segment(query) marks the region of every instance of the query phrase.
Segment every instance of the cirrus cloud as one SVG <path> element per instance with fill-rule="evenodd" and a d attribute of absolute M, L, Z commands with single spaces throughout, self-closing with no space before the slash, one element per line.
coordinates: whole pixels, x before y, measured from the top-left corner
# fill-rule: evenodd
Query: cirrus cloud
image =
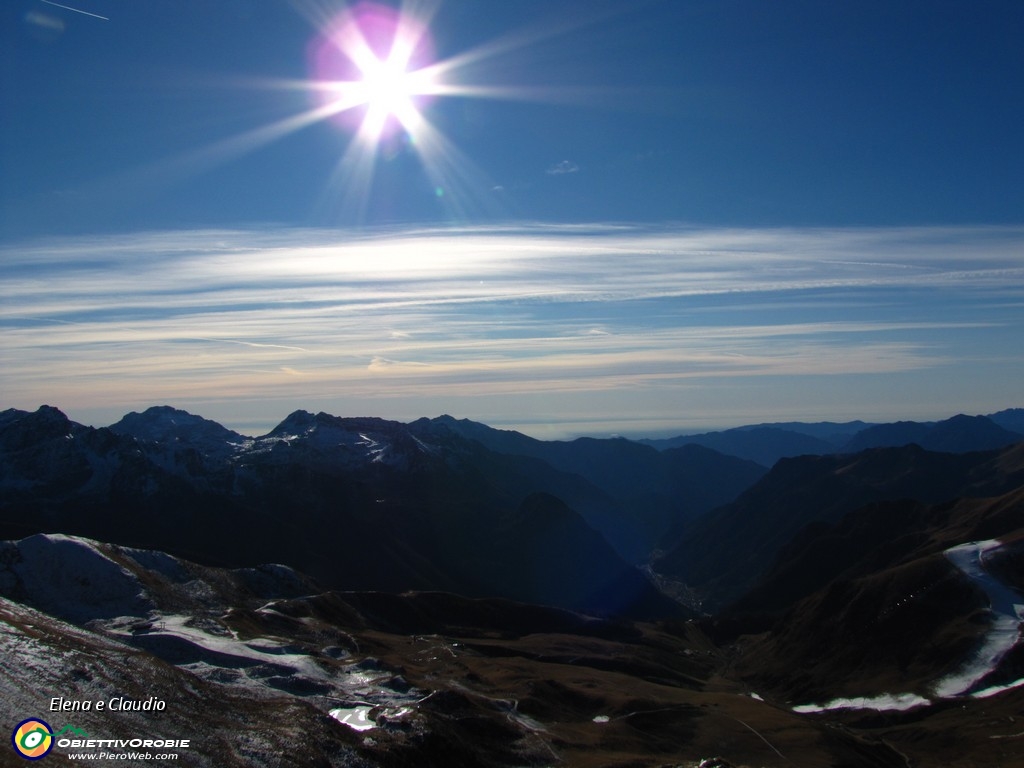
<path fill-rule="evenodd" d="M 830 402 L 865 417 L 902 404 L 981 410 L 1015 388 L 1023 367 L 1018 341 L 1024 326 L 1024 231 L 1018 228 L 748 229 L 523 224 L 488 227 L 399 229 L 357 234 L 313 229 L 213 230 L 34 240 L 0 248 L 0 382 L 7 404 L 27 408 L 45 401 L 82 413 L 119 415 L 128 408 L 158 402 L 191 403 L 214 419 L 230 408 L 234 426 L 258 431 L 298 406 L 368 413 L 405 417 L 447 411 L 511 426 L 548 420 L 615 430 L 673 419 L 682 425 L 715 413 L 721 422 L 741 420 L 743 414 L 792 416 L 801 403 L 822 418 Z M 927 404 L 914 390 L 933 393 Z"/>

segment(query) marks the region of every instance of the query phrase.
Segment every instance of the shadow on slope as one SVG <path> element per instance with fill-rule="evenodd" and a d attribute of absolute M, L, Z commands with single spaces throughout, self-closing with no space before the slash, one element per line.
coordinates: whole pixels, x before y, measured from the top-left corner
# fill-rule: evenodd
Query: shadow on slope
<path fill-rule="evenodd" d="M 784 548 L 809 524 L 831 525 L 865 504 L 911 499 L 931 505 L 964 496 L 981 497 L 1005 493 L 1024 484 L 1024 443 L 1000 451 L 963 454 L 932 453 L 915 446 L 873 449 L 852 455 L 810 456 L 782 460 L 762 479 L 733 502 L 688 525 L 679 544 L 654 563 L 656 571 L 696 589 L 706 598 L 705 610 L 718 611 L 746 594 L 775 564 Z"/>

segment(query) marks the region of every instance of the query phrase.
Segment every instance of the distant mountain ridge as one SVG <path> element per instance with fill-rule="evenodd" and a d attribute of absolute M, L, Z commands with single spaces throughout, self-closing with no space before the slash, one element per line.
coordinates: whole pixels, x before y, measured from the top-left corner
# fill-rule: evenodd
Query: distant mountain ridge
<path fill-rule="evenodd" d="M 646 440 L 642 442 L 662 450 L 670 450 L 689 445 L 699 445 L 730 455 L 748 459 L 770 468 L 780 458 L 811 454 L 816 455 L 835 452 L 840 446 L 832 442 L 793 430 L 769 426 L 758 426 L 659 440 Z"/>
<path fill-rule="evenodd" d="M 905 421 L 883 424 L 871 424 L 860 421 L 841 423 L 831 422 L 809 423 L 789 422 L 746 426 L 715 432 L 661 439 L 646 439 L 637 441 L 661 450 L 692 444 L 701 445 L 726 454 L 748 459 L 771 468 L 779 459 L 807 455 L 824 455 L 834 453 L 853 453 L 870 448 L 899 446 L 917 444 L 929 450 L 957 453 L 1001 448 L 1024 440 L 1024 408 L 1004 410 L 987 416 L 968 416 L 960 414 L 939 422 L 921 422 Z"/>
<path fill-rule="evenodd" d="M 1024 440 L 1024 435 L 1005 429 L 991 418 L 983 416 L 968 416 L 960 414 L 943 421 L 930 424 L 906 422 L 870 427 L 856 434 L 843 448 L 848 452 L 856 452 L 862 449 L 916 444 L 928 450 L 956 453 L 997 449 Z"/>

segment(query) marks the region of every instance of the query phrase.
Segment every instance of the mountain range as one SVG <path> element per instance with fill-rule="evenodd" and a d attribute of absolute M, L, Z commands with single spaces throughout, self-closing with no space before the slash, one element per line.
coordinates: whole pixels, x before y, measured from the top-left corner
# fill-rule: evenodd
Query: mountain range
<path fill-rule="evenodd" d="M 324 414 L 294 413 L 261 439 L 245 439 L 187 415 L 155 409 L 144 419 L 130 417 L 109 428 L 95 429 L 72 423 L 56 409 L 43 408 L 29 415 L 3 414 L 0 441 L 4 468 L 0 480 L 0 537 L 15 538 L 41 531 L 59 531 L 122 544 L 154 547 L 217 565 L 240 566 L 269 561 L 295 566 L 327 586 L 369 589 L 443 589 L 473 596 L 496 595 L 600 613 L 676 613 L 676 606 L 661 596 L 565 499 L 578 506 L 598 524 L 625 526 L 626 518 L 620 502 L 582 479 L 530 458 L 494 453 L 436 424 L 405 425 L 372 418 L 342 419 Z M 527 560 L 509 542 L 528 542 L 538 551 Z"/>
<path fill-rule="evenodd" d="M 46 407 L 0 412 L 0 541 L 0 646 L 11 663 L 0 678 L 8 709 L 41 714 L 38 690 L 150 692 L 175 703 L 163 722 L 171 734 L 194 733 L 200 749 L 186 757 L 196 764 L 288 765 L 499 765 L 806 766 L 1015 765 L 1024 761 L 1017 717 L 1024 702 L 1024 646 L 1018 643 L 1024 600 L 1024 450 L 1020 409 L 931 423 L 766 425 L 644 443 L 620 438 L 543 441 L 448 415 L 404 423 L 296 411 L 263 437 L 241 435 L 193 414 L 160 405 L 103 428 L 85 427 Z M 144 728 L 146 720 L 90 715 L 75 725 L 102 733 Z M 301 755 L 285 747 L 297 728 L 312 741 Z M 43 669 L 42 660 L 56 653 L 68 662 Z"/>
<path fill-rule="evenodd" d="M 687 445 L 702 445 L 726 454 L 749 459 L 768 467 L 773 466 L 779 459 L 805 455 L 822 455 L 834 453 L 852 453 L 869 448 L 892 447 L 915 444 L 932 451 L 963 452 L 1000 448 L 1024 440 L 1024 409 L 1014 408 L 983 416 L 968 416 L 961 414 L 940 422 L 918 422 L 906 421 L 887 424 L 870 424 L 862 421 L 803 423 L 792 422 L 752 425 L 722 431 L 660 439 L 645 439 L 638 441 L 661 450 Z"/>

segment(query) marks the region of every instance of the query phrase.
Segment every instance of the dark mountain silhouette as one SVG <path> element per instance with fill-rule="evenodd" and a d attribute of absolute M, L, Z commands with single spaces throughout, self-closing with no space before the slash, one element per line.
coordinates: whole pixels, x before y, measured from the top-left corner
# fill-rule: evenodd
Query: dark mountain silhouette
<path fill-rule="evenodd" d="M 660 450 L 691 444 L 700 444 L 725 454 L 749 459 L 771 468 L 780 458 L 837 453 L 853 453 L 872 448 L 917 444 L 929 450 L 959 453 L 1000 448 L 1024 440 L 1024 409 L 1008 409 L 986 417 L 958 415 L 941 422 L 922 422 L 904 421 L 882 424 L 870 424 L 860 421 L 843 423 L 825 422 L 804 424 L 792 422 L 746 426 L 721 431 L 659 439 L 647 439 L 636 441 Z"/>
<path fill-rule="evenodd" d="M 661 450 L 686 445 L 699 445 L 726 454 L 754 461 L 766 467 L 771 467 L 781 458 L 812 454 L 816 455 L 834 452 L 838 446 L 833 442 L 793 430 L 769 426 L 742 428 L 660 440 L 640 441 Z"/>
<path fill-rule="evenodd" d="M 513 431 L 498 430 L 469 420 L 443 416 L 432 420 L 422 419 L 409 425 L 413 430 L 426 435 L 452 433 L 477 442 L 494 452 L 537 459 L 560 471 L 581 477 L 615 501 L 619 517 L 584 515 L 611 542 L 618 552 L 632 562 L 646 562 L 652 549 L 681 524 L 731 500 L 765 473 L 764 468 L 696 445 L 662 452 L 622 438 L 605 439 L 581 438 L 571 441 L 540 441 Z"/>
<path fill-rule="evenodd" d="M 131 412 L 109 428 L 113 433 L 131 436 L 142 442 L 153 442 L 184 445 L 198 450 L 220 454 L 246 443 L 249 439 L 212 421 L 169 406 L 153 406 L 141 413 Z"/>
<path fill-rule="evenodd" d="M 843 447 L 844 452 L 853 453 L 871 448 L 890 447 L 896 447 L 913 444 L 919 445 L 924 441 L 930 430 L 932 424 L 909 421 L 901 421 L 892 423 L 880 424 L 867 428 L 853 436 Z"/>
<path fill-rule="evenodd" d="M 733 501 L 685 527 L 678 545 L 654 563 L 655 571 L 698 590 L 707 599 L 706 610 L 716 610 L 739 598 L 772 568 L 781 550 L 806 526 L 813 523 L 835 523 L 854 510 L 872 502 L 907 499 L 934 504 L 964 496 L 1000 495 L 1024 483 L 1024 466 L 1019 445 L 999 451 L 964 454 L 933 453 L 912 445 L 899 448 L 878 448 L 851 455 L 810 456 L 781 460 L 765 477 Z"/>
<path fill-rule="evenodd" d="M 1024 524 L 1024 486 L 994 498 L 961 498 L 940 504 L 929 504 L 907 499 L 872 503 L 851 512 L 834 523 L 820 522 L 807 525 L 779 552 L 775 563 L 754 587 L 729 608 L 730 613 L 781 612 L 837 579 L 849 580 L 866 576 L 920 557 L 936 554 L 953 545 L 965 541 L 992 539 L 1012 534 Z"/>
<path fill-rule="evenodd" d="M 1024 434 L 1024 408 L 1010 408 L 988 415 L 988 418 L 1001 427 L 1009 431 Z"/>
<path fill-rule="evenodd" d="M 967 579 L 943 553 L 964 542 L 998 539 L 1008 544 L 989 560 L 995 573 L 1024 600 L 1024 574 L 1012 566 L 1024 558 L 1024 486 L 994 498 L 962 499 L 939 505 L 902 501 L 873 504 L 851 513 L 837 524 L 809 527 L 782 552 L 775 569 L 733 609 L 787 608 L 770 632 L 745 647 L 745 657 L 737 665 L 739 673 L 788 697 L 809 700 L 913 691 L 933 697 L 937 680 L 959 668 L 976 653 L 992 623 L 988 615 L 991 599 Z M 1014 650 L 997 670 L 981 679 L 974 689 L 1013 683 L 1024 669 L 1024 653 Z M 797 583 L 796 571 L 801 571 L 807 583 Z"/>
<path fill-rule="evenodd" d="M 813 437 L 838 446 L 843 444 L 853 435 L 860 431 L 874 425 L 860 420 L 845 422 L 778 422 L 739 427 L 738 430 L 749 430 L 767 427 L 795 432 Z"/>
<path fill-rule="evenodd" d="M 1024 435 L 1006 430 L 996 424 L 984 416 L 973 416 L 959 415 L 935 424 L 928 435 L 923 446 L 931 451 L 962 452 L 998 449 L 1024 440 Z"/>
<path fill-rule="evenodd" d="M 263 438 L 239 442 L 233 433 L 220 434 L 226 442 L 210 450 L 211 427 L 199 419 L 197 436 L 180 432 L 181 412 L 157 411 L 118 424 L 145 437 L 76 425 L 51 407 L 33 413 L 6 414 L 0 432 L 0 537 L 17 538 L 39 532 L 73 533 L 124 544 L 155 547 L 209 563 L 236 567 L 266 561 L 292 564 L 327 586 L 368 589 L 444 589 L 474 596 L 493 595 L 558 604 L 571 609 L 627 615 L 667 615 L 679 612 L 574 511 L 560 501 L 538 502 L 531 494 L 564 492 L 569 501 L 586 503 L 590 516 L 625 520 L 615 503 L 583 480 L 533 459 L 499 454 L 449 432 L 438 442 L 399 423 L 373 418 L 347 419 L 298 411 Z M 162 440 L 168 415 L 175 419 L 170 442 Z M 530 549 L 543 539 L 543 555 Z"/>
<path fill-rule="evenodd" d="M 967 416 L 961 414 L 946 420 L 934 423 L 900 422 L 870 427 L 856 434 L 842 449 L 846 452 L 855 452 L 869 448 L 902 446 L 914 443 L 929 450 L 958 453 L 996 449 L 1024 440 L 1024 435 L 1005 429 L 985 416 Z"/>

